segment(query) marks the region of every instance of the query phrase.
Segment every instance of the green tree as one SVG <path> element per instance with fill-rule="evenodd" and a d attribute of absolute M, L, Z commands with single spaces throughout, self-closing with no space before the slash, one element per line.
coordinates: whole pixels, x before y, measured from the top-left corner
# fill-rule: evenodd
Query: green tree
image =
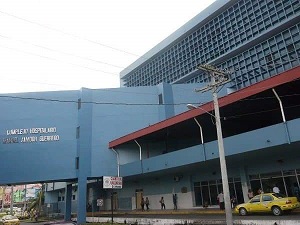
<path fill-rule="evenodd" d="M 40 215 L 42 206 L 44 203 L 44 184 L 42 184 L 42 187 L 40 191 L 38 192 L 37 197 L 31 200 L 30 201 L 28 205 L 27 210 L 26 210 L 31 216 L 31 218 L 33 214 L 34 216 L 34 213 L 38 213 L 36 214 Z"/>

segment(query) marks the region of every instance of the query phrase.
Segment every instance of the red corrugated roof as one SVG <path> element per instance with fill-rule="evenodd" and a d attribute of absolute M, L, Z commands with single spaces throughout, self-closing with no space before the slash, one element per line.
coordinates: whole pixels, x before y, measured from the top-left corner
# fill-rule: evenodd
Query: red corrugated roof
<path fill-rule="evenodd" d="M 240 100 L 259 93 L 269 89 L 273 88 L 282 84 L 290 82 L 296 79 L 300 78 L 300 66 L 292 69 L 270 78 L 262 81 L 233 93 L 223 97 L 219 98 L 219 107 L 222 107 L 238 101 Z M 195 117 L 211 111 L 213 110 L 213 102 L 209 102 L 201 106 L 201 108 L 190 110 L 165 120 L 149 126 L 129 134 L 109 142 L 109 148 L 112 148 L 127 142 L 134 140 L 138 138 L 155 132 L 173 125 Z"/>

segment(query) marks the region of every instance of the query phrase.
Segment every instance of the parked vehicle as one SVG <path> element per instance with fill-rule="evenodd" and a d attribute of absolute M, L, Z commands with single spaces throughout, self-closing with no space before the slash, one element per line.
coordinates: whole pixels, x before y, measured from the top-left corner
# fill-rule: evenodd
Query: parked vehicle
<path fill-rule="evenodd" d="M 250 200 L 246 203 L 240 204 L 235 207 L 235 212 L 236 212 L 243 216 L 248 214 L 251 213 L 264 213 L 271 212 L 276 216 L 282 215 L 283 212 L 291 212 L 292 210 L 300 207 L 300 203 L 298 201 L 296 197 L 287 197 L 281 194 L 273 193 L 265 193 L 254 196 L 251 200 Z"/>
<path fill-rule="evenodd" d="M 0 220 L 0 225 L 20 225 L 20 223 L 19 219 L 15 216 L 10 215 L 7 215 L 3 216 Z"/>

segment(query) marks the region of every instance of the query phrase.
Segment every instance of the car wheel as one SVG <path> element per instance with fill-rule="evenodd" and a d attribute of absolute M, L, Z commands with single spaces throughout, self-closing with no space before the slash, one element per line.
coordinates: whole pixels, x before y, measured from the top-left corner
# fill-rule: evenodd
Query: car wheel
<path fill-rule="evenodd" d="M 272 210 L 273 215 L 278 216 L 280 216 L 282 213 L 282 209 L 281 211 L 280 207 L 276 206 L 274 206 L 273 205 Z"/>
<path fill-rule="evenodd" d="M 244 208 L 240 208 L 239 211 L 239 215 L 243 216 L 247 215 L 247 210 Z"/>

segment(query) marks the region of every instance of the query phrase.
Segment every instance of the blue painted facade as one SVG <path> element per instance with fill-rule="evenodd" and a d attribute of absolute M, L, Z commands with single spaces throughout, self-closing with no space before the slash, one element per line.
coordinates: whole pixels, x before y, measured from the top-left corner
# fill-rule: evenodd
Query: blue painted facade
<path fill-rule="evenodd" d="M 76 177 L 75 160 L 77 153 L 77 148 L 76 131 L 78 114 L 77 107 L 78 92 L 69 91 L 71 92 L 24 93 L 6 96 L 1 96 L 1 148 L 1 158 L 5 159 L 0 166 L 0 178 L 1 184 L 33 182 L 52 180 L 69 179 Z M 26 134 L 11 134 L 8 133 L 17 129 L 28 129 Z M 59 140 L 55 141 L 44 141 L 42 138 L 46 136 L 58 136 Z M 15 137 L 18 143 L 14 143 L 4 144 L 6 139 L 13 141 Z M 29 140 L 22 142 L 24 137 L 33 137 L 32 142 Z M 54 132 L 48 132 L 48 129 L 55 128 Z M 45 132 L 35 128 L 46 128 Z M 31 175 L 34 171 L 34 177 Z M 52 162 L 47 164 L 44 162 Z"/>
<path fill-rule="evenodd" d="M 119 145 L 112 149 L 107 146 L 109 142 L 187 112 L 186 104 L 191 103 L 201 105 L 211 101 L 211 93 L 196 93 L 193 89 L 204 87 L 210 80 L 208 75 L 195 68 L 199 64 L 209 63 L 231 71 L 230 82 L 217 93 L 219 97 L 225 96 L 243 89 L 299 67 L 300 29 L 300 4 L 298 0 L 271 1 L 267 0 L 235 0 L 231 1 L 219 0 L 168 37 L 119 74 L 123 88 L 93 90 L 84 88 L 77 91 L 64 91 L 0 95 L 0 133 L 1 137 L 0 154 L 5 161 L 0 164 L 0 184 L 9 184 L 43 182 L 47 183 L 46 202 L 51 204 L 69 220 L 71 211 L 77 213 L 79 223 L 85 223 L 86 212 L 110 209 L 112 193 L 114 209 L 139 209 L 141 196 L 149 197 L 151 209 L 160 209 L 159 200 L 164 195 L 167 208 L 172 209 L 172 193 L 178 193 L 178 208 L 200 208 L 206 201 L 211 208 L 217 205 L 216 195 L 222 189 L 218 148 L 213 117 L 208 114 L 196 117 L 184 126 L 170 126 Z M 223 121 L 224 141 L 230 191 L 240 202 L 247 200 L 247 189 L 252 188 L 256 191 L 259 187 L 269 192 L 274 184 L 279 184 L 283 194 L 292 195 L 291 187 L 295 184 L 300 187 L 299 147 L 300 143 L 299 127 L 300 123 L 297 107 L 298 101 L 296 97 L 288 101 L 283 99 L 288 120 L 282 121 L 280 107 L 272 91 L 257 94 L 261 101 L 251 106 L 238 102 L 225 107 L 221 113 L 227 116 Z M 118 176 L 124 177 L 123 190 L 106 190 L 102 188 L 101 176 Z M 274 88 L 284 97 L 299 94 L 299 84 L 295 80 L 288 85 Z M 200 142 L 200 134 L 196 119 L 203 125 L 204 144 Z M 97 199 L 103 199 L 105 205 L 97 206 Z M 265 110 L 270 113 L 260 116 Z"/>
<path fill-rule="evenodd" d="M 191 90 L 187 98 L 193 102 L 197 101 L 198 95 L 192 91 L 197 86 L 192 84 L 180 89 L 180 84 L 176 89 L 167 83 L 153 87 L 124 88 L 95 90 L 83 89 L 77 91 L 68 91 L 24 93 L 1 95 L 0 100 L 2 108 L 0 119 L 1 145 L 1 158 L 6 160 L 0 164 L 0 184 L 7 184 L 43 182 L 48 183 L 62 181 L 78 185 L 76 196 L 77 201 L 73 210 L 78 210 L 79 214 L 84 215 L 86 207 L 87 180 L 104 176 L 117 176 L 117 162 L 115 153 L 108 148 L 108 141 L 172 116 L 177 112 L 183 111 L 186 107 L 187 102 L 184 97 L 187 89 Z M 134 161 L 139 158 L 134 149 L 130 151 L 122 159 L 123 163 Z M 49 194 L 48 202 L 53 203 L 57 200 L 58 194 Z M 160 93 L 168 104 L 164 105 L 158 104 Z M 62 185 L 54 185 L 53 190 L 62 189 Z M 64 207 L 59 210 L 64 211 Z"/>

